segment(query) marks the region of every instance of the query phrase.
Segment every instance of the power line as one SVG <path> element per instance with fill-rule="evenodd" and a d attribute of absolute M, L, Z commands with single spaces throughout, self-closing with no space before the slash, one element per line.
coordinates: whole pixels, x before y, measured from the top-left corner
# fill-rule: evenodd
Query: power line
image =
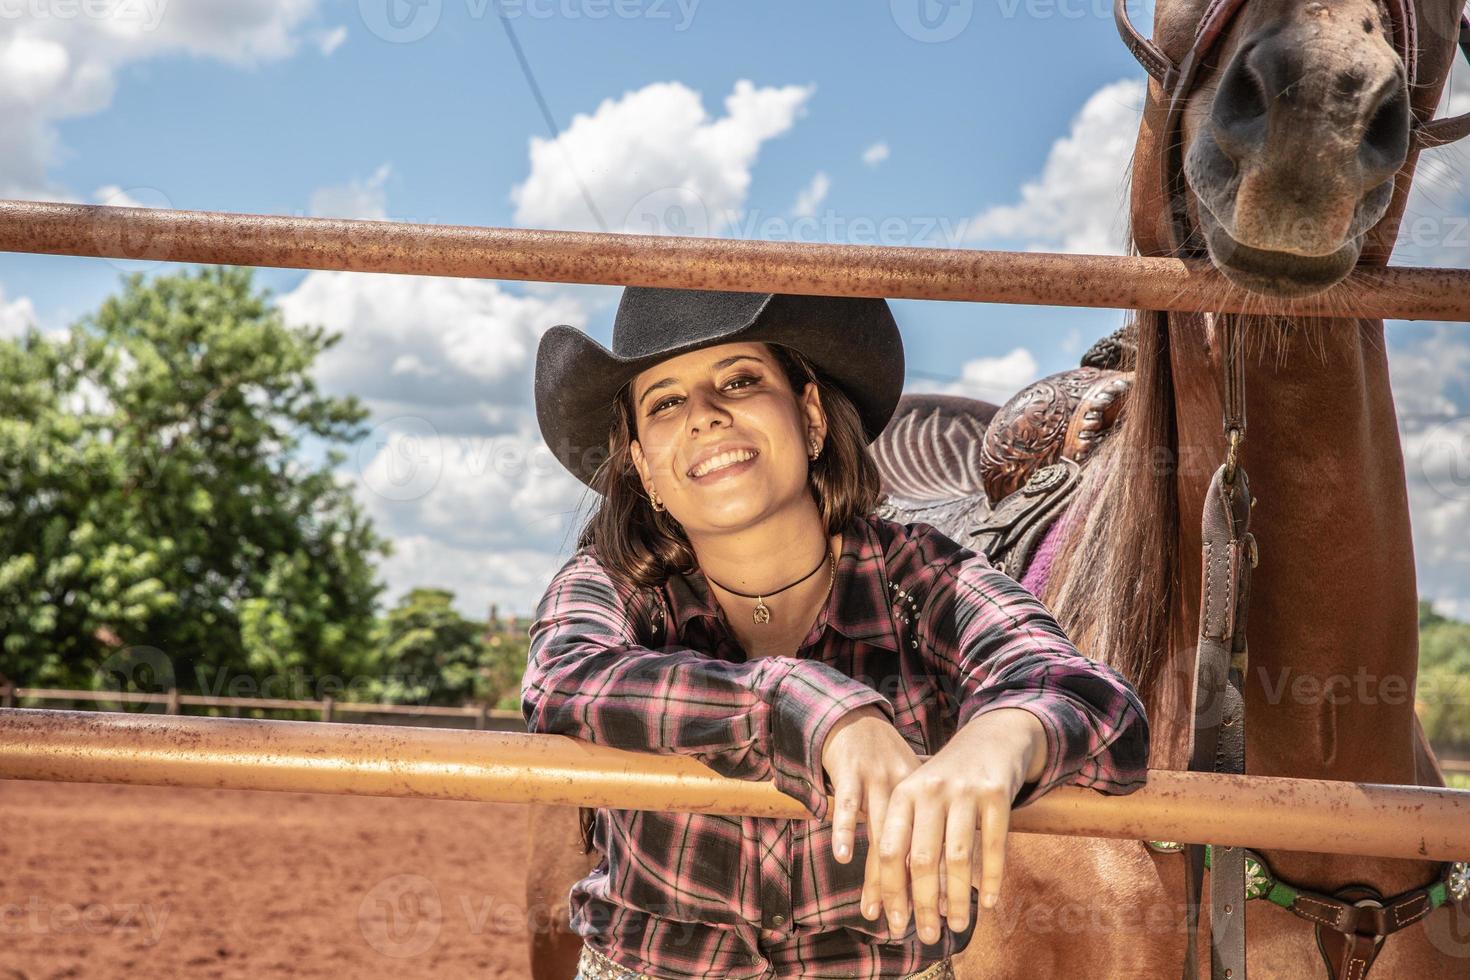
<path fill-rule="evenodd" d="M 588 189 L 564 147 L 560 145 L 560 131 L 527 58 L 500 1 L 496 0 L 495 8 L 526 81 L 554 140 L 560 148 L 566 165 L 577 184 L 585 203 L 601 231 L 607 232 L 608 228 Z"/>

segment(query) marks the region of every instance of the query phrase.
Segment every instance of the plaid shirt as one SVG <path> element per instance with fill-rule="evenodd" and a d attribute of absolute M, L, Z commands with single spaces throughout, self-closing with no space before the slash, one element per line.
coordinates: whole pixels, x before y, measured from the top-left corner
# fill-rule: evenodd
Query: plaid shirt
<path fill-rule="evenodd" d="M 1039 601 L 979 556 L 924 523 L 903 525 L 872 514 L 854 519 L 844 532 L 833 589 L 796 656 L 747 659 L 701 574 L 672 575 L 659 590 L 636 591 L 609 576 L 591 547 L 578 550 L 557 573 L 537 607 L 522 693 L 524 715 L 530 732 L 560 734 L 630 750 L 691 755 L 727 777 L 771 781 L 814 813 L 811 821 L 598 808 L 593 833 L 602 861 L 570 891 L 571 926 L 594 948 L 631 969 L 664 978 L 889 977 L 915 972 L 967 946 L 979 912 L 978 889 L 971 888 L 971 926 L 957 934 L 941 923 L 941 938 L 931 945 L 920 941 L 911 915 L 904 935 L 892 935 L 885 916 L 870 922 L 859 909 L 868 842 L 865 822 L 859 823 L 850 864 L 835 861 L 822 747 L 833 724 L 864 704 L 879 707 L 918 754 L 933 754 L 968 720 L 999 707 L 1024 708 L 1039 718 L 1048 736 L 1044 773 L 1019 791 L 1014 806 L 1024 806 L 1057 785 L 1072 784 L 1121 795 L 1144 784 L 1149 727 L 1134 689 L 1115 670 L 1082 657 Z"/>

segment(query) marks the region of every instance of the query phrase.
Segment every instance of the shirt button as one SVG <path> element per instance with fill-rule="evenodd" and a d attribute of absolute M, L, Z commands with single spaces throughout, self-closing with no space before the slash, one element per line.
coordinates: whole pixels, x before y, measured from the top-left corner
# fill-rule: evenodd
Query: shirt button
<path fill-rule="evenodd" d="M 773 926 L 778 927 L 784 923 L 785 917 L 779 913 L 772 916 L 771 921 Z"/>

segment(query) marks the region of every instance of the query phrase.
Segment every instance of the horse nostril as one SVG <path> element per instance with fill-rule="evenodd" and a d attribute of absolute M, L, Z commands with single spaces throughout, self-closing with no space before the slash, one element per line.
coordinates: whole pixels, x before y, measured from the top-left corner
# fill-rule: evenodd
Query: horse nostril
<path fill-rule="evenodd" d="M 1408 97 L 1404 86 L 1397 79 L 1394 84 L 1386 88 L 1380 102 L 1369 118 L 1364 134 L 1360 154 L 1364 166 L 1370 170 L 1391 173 L 1397 171 L 1407 156 L 1410 140 L 1410 110 Z"/>
<path fill-rule="evenodd" d="M 1210 115 L 1217 141 L 1226 154 L 1236 160 L 1264 142 L 1266 134 L 1268 104 L 1263 81 L 1248 63 L 1247 51 L 1242 49 L 1233 60 L 1222 77 L 1212 103 Z"/>

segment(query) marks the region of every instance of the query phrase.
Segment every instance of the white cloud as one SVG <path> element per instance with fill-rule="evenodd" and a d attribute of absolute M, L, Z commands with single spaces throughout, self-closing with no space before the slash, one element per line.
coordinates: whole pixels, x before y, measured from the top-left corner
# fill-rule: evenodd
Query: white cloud
<path fill-rule="evenodd" d="M 817 209 L 825 199 L 830 189 L 830 179 L 826 173 L 819 171 L 814 176 L 812 180 L 799 194 L 796 202 L 793 207 L 793 214 L 798 217 L 802 217 L 814 215 Z"/>
<path fill-rule="evenodd" d="M 435 585 L 456 591 L 456 606 L 470 615 L 494 600 L 514 611 L 530 611 L 560 562 L 573 550 L 577 519 L 591 503 L 591 492 L 562 468 L 534 430 L 495 435 L 440 436 L 409 420 L 396 420 L 378 428 L 360 447 L 355 465 L 340 473 L 352 483 L 379 531 L 392 539 L 397 554 L 382 568 L 393 598 L 415 585 Z"/>
<path fill-rule="evenodd" d="M 312 192 L 309 207 L 312 216 L 372 220 L 387 220 L 385 184 L 391 173 L 391 165 L 384 163 L 367 179 L 353 178 L 345 184 L 320 188 Z"/>
<path fill-rule="evenodd" d="M 1470 401 L 1465 397 L 1470 391 L 1470 339 L 1465 336 L 1465 326 L 1458 324 L 1395 324 L 1390 327 L 1392 337 L 1404 336 L 1404 342 L 1395 342 L 1390 359 L 1390 377 L 1397 410 L 1401 417 L 1448 417 L 1470 413 Z"/>
<path fill-rule="evenodd" d="M 1440 611 L 1470 617 L 1470 503 L 1470 343 L 1461 324 L 1392 323 L 1388 330 L 1392 344 L 1389 366 L 1399 420 L 1410 503 L 1420 596 L 1433 600 Z"/>
<path fill-rule="evenodd" d="M 0 129 L 0 197 L 75 201 L 76 195 L 52 181 L 47 173 L 61 151 L 57 122 L 99 112 L 111 103 L 119 70 L 129 64 L 163 55 L 186 54 L 246 66 L 291 55 L 297 47 L 297 28 L 314 12 L 318 0 L 196 0 L 168 3 L 163 0 L 145 2 L 107 5 L 108 16 L 88 16 L 93 4 L 72 5 L 79 15 L 55 15 L 0 18 L 0 111 L 6 122 Z"/>
<path fill-rule="evenodd" d="M 315 39 L 321 54 L 325 57 L 330 57 L 335 51 L 347 39 L 348 33 L 346 26 L 339 26 L 319 33 Z"/>
<path fill-rule="evenodd" d="M 394 554 L 378 565 L 379 578 L 387 586 L 380 602 L 386 607 L 394 605 L 410 590 L 417 587 L 438 587 L 454 592 L 454 607 L 464 615 L 481 620 L 487 618 L 491 604 L 498 605 L 501 615 L 528 615 L 534 610 L 541 595 L 566 558 L 553 552 L 522 549 L 498 549 L 493 551 L 462 548 L 429 535 L 410 535 L 393 539 Z"/>
<path fill-rule="evenodd" d="M 880 141 L 865 149 L 862 155 L 863 162 L 870 166 L 876 166 L 888 159 L 890 155 L 890 149 L 886 141 Z"/>
<path fill-rule="evenodd" d="M 1040 175 L 1022 186 L 1017 202 L 990 207 L 967 222 L 966 240 L 995 246 L 1002 243 L 1034 250 L 1105 254 L 1126 254 L 1127 176 L 1145 93 L 1144 83 L 1134 78 L 1111 83 L 1093 94 L 1073 120 L 1069 134 L 1054 142 Z"/>
<path fill-rule="evenodd" d="M 380 419 L 407 414 L 426 417 L 443 433 L 505 431 L 521 424 L 529 402 L 535 351 L 542 332 L 557 323 L 585 326 L 586 315 L 575 300 L 561 296 L 517 296 L 486 280 L 319 271 L 308 274 L 295 289 L 278 300 L 287 322 L 319 324 L 344 335 L 341 341 L 319 358 L 317 376 L 326 391 L 358 393 Z"/>
<path fill-rule="evenodd" d="M 6 300 L 4 287 L 0 284 L 0 340 L 19 337 L 28 329 L 38 325 L 35 309 L 29 297 L 21 296 L 11 300 Z"/>
<path fill-rule="evenodd" d="M 760 87 L 741 79 L 724 101 L 725 115 L 716 119 L 706 112 L 699 93 L 678 82 L 655 83 L 616 99 L 605 99 L 592 114 L 578 114 L 555 141 L 533 137 L 530 143 L 531 167 L 527 179 L 511 190 L 516 222 L 523 226 L 572 230 L 601 230 L 586 200 L 590 196 L 609 231 L 717 235 L 731 224 L 746 200 L 752 169 L 763 143 L 790 130 L 814 91 L 810 86 Z"/>
<path fill-rule="evenodd" d="M 514 295 L 490 280 L 313 271 L 278 302 L 288 323 L 321 325 L 344 336 L 317 360 L 316 379 L 325 392 L 358 395 L 371 410 L 371 432 L 354 446 L 338 474 L 351 485 L 381 534 L 392 541 L 397 553 L 380 568 L 389 588 L 387 603 L 416 585 L 438 585 L 456 592 L 455 606 L 466 614 L 482 616 L 489 601 L 518 612 L 528 612 L 574 542 L 573 519 L 588 492 L 551 455 L 540 437 L 531 403 L 534 356 L 542 332 L 558 322 L 585 328 L 586 313 L 570 295 Z"/>
<path fill-rule="evenodd" d="M 1018 347 L 1001 356 L 976 358 L 966 361 L 961 368 L 960 377 L 952 382 L 945 383 L 916 380 L 906 385 L 906 390 L 961 395 L 1002 404 L 1026 385 L 1039 378 L 1038 361 L 1028 349 Z"/>
<path fill-rule="evenodd" d="M 1461 142 L 1425 151 L 1418 158 L 1414 180 L 1398 231 L 1393 264 L 1470 268 L 1470 185 L 1466 178 L 1470 171 L 1470 144 Z M 1442 95 L 1439 111 L 1441 116 L 1470 111 L 1470 72 L 1455 70 Z"/>
<path fill-rule="evenodd" d="M 145 207 L 155 206 L 141 201 L 127 190 L 115 185 L 105 185 L 95 190 L 93 194 L 94 203 L 115 207 Z"/>

